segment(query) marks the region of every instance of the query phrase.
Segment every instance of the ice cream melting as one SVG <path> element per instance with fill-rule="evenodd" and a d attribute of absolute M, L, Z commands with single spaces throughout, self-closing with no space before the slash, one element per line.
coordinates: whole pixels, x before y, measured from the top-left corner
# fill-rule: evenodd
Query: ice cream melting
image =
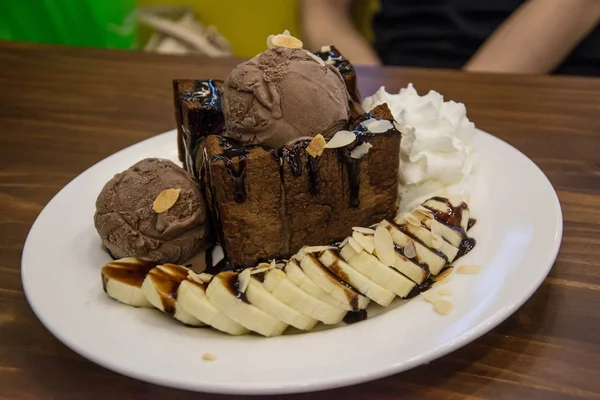
<path fill-rule="evenodd" d="M 410 83 L 397 94 L 388 93 L 383 86 L 374 95 L 363 99 L 363 109 L 370 110 L 381 103 L 387 103 L 403 134 L 401 145 L 399 177 L 399 211 L 403 212 L 434 196 L 442 196 L 450 198 L 455 202 L 468 201 L 474 179 L 476 156 L 472 143 L 476 127 L 467 117 L 464 104 L 451 101 L 444 101 L 443 96 L 437 92 L 432 91 L 421 97 Z"/>
<path fill-rule="evenodd" d="M 310 138 L 320 133 L 327 138 L 347 126 L 350 114 L 349 105 L 349 95 L 343 78 L 334 66 L 319 62 L 307 50 L 278 47 L 268 50 L 237 66 L 226 79 L 223 89 L 223 111 L 226 123 L 226 135 L 235 139 L 245 145 L 261 145 L 273 148 L 280 148 L 304 138 Z"/>

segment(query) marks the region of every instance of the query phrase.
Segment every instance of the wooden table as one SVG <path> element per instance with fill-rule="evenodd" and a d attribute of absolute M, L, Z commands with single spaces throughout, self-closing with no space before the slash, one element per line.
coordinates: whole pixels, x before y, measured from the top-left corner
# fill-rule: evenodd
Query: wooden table
<path fill-rule="evenodd" d="M 564 235 L 560 255 L 544 284 L 520 310 L 490 333 L 450 355 L 414 370 L 354 387 L 296 397 L 309 399 L 352 398 L 542 398 L 600 398 L 600 80 L 562 77 L 504 76 L 405 68 L 360 69 L 359 79 L 362 92 L 369 95 L 382 84 L 394 91 L 412 81 L 421 92 L 434 88 L 450 99 L 467 103 L 470 118 L 482 129 L 493 133 L 531 157 L 545 172 L 558 192 L 564 213 Z M 172 78 L 225 77 L 236 61 L 18 44 L 0 43 L 0 398 L 45 399 L 91 398 L 216 399 L 222 396 L 204 395 L 169 389 L 123 377 L 90 362 L 66 348 L 41 325 L 26 302 L 20 279 L 20 263 L 23 244 L 34 219 L 54 194 L 79 173 L 117 150 L 174 127 L 171 90 Z"/>

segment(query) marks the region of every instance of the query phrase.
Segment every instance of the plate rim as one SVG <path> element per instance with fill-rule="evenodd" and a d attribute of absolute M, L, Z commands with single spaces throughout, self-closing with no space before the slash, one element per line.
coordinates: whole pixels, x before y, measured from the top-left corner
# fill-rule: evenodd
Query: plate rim
<path fill-rule="evenodd" d="M 312 380 L 309 384 L 258 386 L 227 386 L 206 382 L 196 385 L 161 377 L 156 378 L 145 373 L 120 367 L 118 363 L 97 357 L 75 343 L 69 342 L 37 308 L 32 301 L 25 270 L 31 249 L 30 238 L 39 222 L 59 195 L 68 187 L 79 181 L 84 174 L 98 165 L 138 146 L 143 146 L 146 142 L 154 140 L 159 136 L 172 135 L 177 129 L 173 129 L 135 143 L 114 153 L 95 163 L 80 173 L 57 192 L 37 216 L 29 231 L 23 247 L 21 262 L 21 281 L 28 304 L 43 326 L 64 345 L 71 350 L 94 363 L 122 375 L 161 386 L 198 392 L 211 393 L 245 395 L 286 394 L 310 392 L 337 388 L 359 384 L 389 376 L 420 366 L 442 357 L 468 344 L 487 333 L 509 317 L 525 303 L 539 288 L 553 267 L 559 252 L 562 241 L 564 223 L 561 203 L 554 187 L 546 175 L 533 160 L 512 145 L 485 131 L 477 128 L 477 134 L 481 134 L 508 147 L 529 162 L 541 175 L 552 190 L 553 196 L 549 201 L 556 210 L 556 228 L 552 245 L 554 251 L 546 253 L 549 257 L 542 264 L 543 268 L 537 280 L 522 297 L 511 303 L 509 307 L 504 307 L 481 322 L 441 346 L 435 347 L 412 358 L 380 366 L 365 373 L 357 369 L 356 373 L 347 375 L 335 381 L 324 378 L 316 381 Z"/>

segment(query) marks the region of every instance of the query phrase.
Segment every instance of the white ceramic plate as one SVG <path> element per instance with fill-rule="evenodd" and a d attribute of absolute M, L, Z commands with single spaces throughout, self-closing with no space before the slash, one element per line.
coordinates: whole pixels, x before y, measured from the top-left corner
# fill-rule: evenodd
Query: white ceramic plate
<path fill-rule="evenodd" d="M 55 196 L 40 214 L 28 236 L 22 259 L 22 280 L 29 303 L 43 324 L 68 347 L 98 364 L 128 376 L 162 385 L 198 391 L 241 394 L 267 394 L 312 391 L 354 384 L 393 374 L 428 362 L 461 347 L 490 330 L 510 315 L 530 297 L 547 275 L 558 252 L 562 234 L 562 217 L 559 201 L 548 179 L 526 156 L 507 144 L 479 130 L 474 144 L 481 157 L 479 183 L 471 199 L 472 215 L 479 220 L 471 232 L 479 244 L 460 263 L 482 265 L 484 271 L 477 275 L 455 275 L 447 287 L 456 293 L 452 300 L 456 308 L 450 316 L 439 316 L 421 296 L 407 302 L 397 301 L 392 309 L 356 324 L 304 334 L 293 334 L 269 339 L 256 336 L 232 337 L 209 329 L 187 328 L 155 310 L 131 308 L 112 300 L 101 289 L 100 268 L 111 259 L 102 250 L 92 220 L 97 196 L 106 181 L 138 160 L 149 157 L 177 158 L 175 132 L 171 131 L 144 141 L 108 157 L 76 178 Z M 213 353 L 217 359 L 209 363 L 201 359 L 204 353 Z"/>

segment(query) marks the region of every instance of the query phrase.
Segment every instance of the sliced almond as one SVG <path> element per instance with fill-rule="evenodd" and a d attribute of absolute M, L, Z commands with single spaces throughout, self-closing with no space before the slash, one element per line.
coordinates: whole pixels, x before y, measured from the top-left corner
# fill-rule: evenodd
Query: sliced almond
<path fill-rule="evenodd" d="M 251 269 L 245 269 L 245 270 L 241 272 L 238 276 L 238 291 L 241 293 L 245 293 L 249 285 L 250 281 L 251 273 Z"/>
<path fill-rule="evenodd" d="M 350 237 L 346 237 L 338 246 L 340 248 L 344 247 L 348 242 Z"/>
<path fill-rule="evenodd" d="M 359 159 L 363 158 L 367 153 L 368 155 L 369 149 L 373 147 L 371 143 L 365 142 L 356 147 L 351 151 L 350 156 L 350 157 L 355 159 Z"/>
<path fill-rule="evenodd" d="M 204 353 L 202 357 L 203 360 L 206 361 L 214 361 L 216 360 L 216 356 L 214 354 L 208 353 Z"/>
<path fill-rule="evenodd" d="M 307 54 L 322 66 L 325 67 L 326 65 L 324 61 L 322 59 L 311 52 L 307 50 Z"/>
<path fill-rule="evenodd" d="M 420 214 L 424 217 L 429 218 L 433 218 L 433 213 L 428 209 L 421 206 L 419 206 L 411 211 L 411 213 L 416 213 Z"/>
<path fill-rule="evenodd" d="M 303 46 L 303 42 L 295 37 L 290 35 L 282 34 L 277 35 L 269 36 L 267 40 L 267 45 L 270 49 L 278 47 L 284 47 L 294 49 L 301 49 Z"/>
<path fill-rule="evenodd" d="M 411 213 L 407 213 L 403 216 L 405 220 L 405 221 L 412 225 L 416 227 L 420 227 L 421 225 L 421 223 L 419 219 L 412 214 Z"/>
<path fill-rule="evenodd" d="M 170 209 L 177 201 L 180 195 L 181 189 L 170 188 L 165 190 L 161 191 L 154 201 L 153 204 L 153 210 L 157 213 L 162 213 Z"/>
<path fill-rule="evenodd" d="M 315 158 L 321 156 L 325 148 L 326 143 L 325 138 L 320 134 L 315 135 L 309 144 L 306 148 L 306 150 L 311 156 Z"/>
<path fill-rule="evenodd" d="M 352 235 L 353 239 L 355 239 L 362 248 L 370 254 L 372 254 L 375 249 L 374 241 L 372 236 L 366 236 L 360 232 L 354 231 Z"/>
<path fill-rule="evenodd" d="M 370 118 L 365 120 L 360 124 L 362 125 L 366 128 L 371 124 L 377 121 L 378 120 L 374 118 Z"/>
<path fill-rule="evenodd" d="M 442 271 L 440 274 L 433 278 L 437 282 L 445 281 L 443 280 L 448 279 L 453 271 L 454 267 L 450 266 Z"/>
<path fill-rule="evenodd" d="M 457 273 L 462 274 L 477 274 L 481 272 L 482 271 L 482 267 L 477 265 L 462 265 L 457 268 Z"/>
<path fill-rule="evenodd" d="M 361 227 L 352 227 L 353 231 L 356 231 L 361 233 L 370 235 L 374 235 L 376 231 L 374 229 Z"/>
<path fill-rule="evenodd" d="M 441 299 L 438 293 L 431 292 L 430 289 L 429 291 L 421 292 L 420 295 L 427 301 L 434 304 Z"/>
<path fill-rule="evenodd" d="M 404 254 L 405 257 L 411 259 L 416 257 L 417 253 L 416 254 L 416 249 L 414 243 L 410 240 L 408 240 L 403 250 Z"/>
<path fill-rule="evenodd" d="M 442 289 L 440 289 L 437 293 L 441 296 L 453 296 L 454 294 L 455 293 L 451 290 L 446 288 Z"/>
<path fill-rule="evenodd" d="M 304 247 L 303 249 L 305 253 L 317 253 L 328 250 L 334 250 L 337 248 L 334 246 L 306 246 L 308 247 Z"/>
<path fill-rule="evenodd" d="M 453 303 L 450 302 L 446 300 L 441 299 L 433 303 L 434 309 L 438 314 L 443 315 L 448 315 L 453 311 L 454 307 Z"/>
<path fill-rule="evenodd" d="M 326 143 L 325 148 L 338 148 L 346 146 L 352 143 L 356 140 L 356 133 L 346 130 L 340 130 Z"/>
<path fill-rule="evenodd" d="M 384 133 L 388 131 L 393 128 L 394 128 L 393 124 L 390 121 L 386 120 L 374 120 L 376 121 L 371 123 L 367 126 L 367 130 L 372 133 L 377 134 Z"/>
<path fill-rule="evenodd" d="M 250 275 L 254 275 L 262 273 L 267 271 L 271 269 L 267 267 L 263 267 L 261 268 L 254 268 L 250 273 Z"/>
<path fill-rule="evenodd" d="M 204 283 L 208 283 L 212 280 L 213 276 L 212 274 L 205 273 L 201 273 L 200 275 L 199 273 L 199 277 Z"/>
<path fill-rule="evenodd" d="M 348 240 L 348 244 L 351 246 L 353 250 L 357 252 L 357 253 L 363 250 L 363 247 L 352 237 L 348 237 L 347 240 Z"/>
<path fill-rule="evenodd" d="M 396 260 L 396 254 L 393 239 L 389 231 L 383 227 L 379 227 L 375 230 L 374 239 L 375 249 L 377 257 L 384 265 L 391 267 L 395 264 Z"/>

